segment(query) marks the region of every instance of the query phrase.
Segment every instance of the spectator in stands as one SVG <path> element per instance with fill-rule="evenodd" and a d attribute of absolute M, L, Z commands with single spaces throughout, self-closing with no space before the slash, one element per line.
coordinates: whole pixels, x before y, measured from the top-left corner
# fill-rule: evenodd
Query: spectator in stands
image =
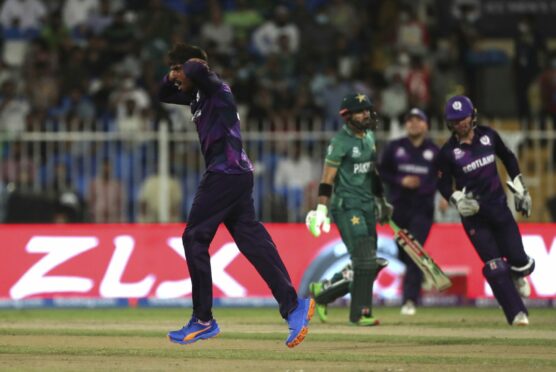
<path fill-rule="evenodd" d="M 142 184 L 140 189 L 139 196 L 140 209 L 139 222 L 146 223 L 160 222 L 159 209 L 162 183 L 164 179 L 157 171 L 146 178 Z M 174 176 L 170 174 L 166 180 L 168 188 L 166 191 L 169 201 L 170 214 L 168 222 L 181 222 L 181 208 L 183 196 L 180 182 Z"/>
<path fill-rule="evenodd" d="M 121 10 L 116 12 L 113 21 L 109 26 L 105 28 L 101 35 L 105 42 L 109 60 L 115 63 L 119 62 L 126 57 L 126 55 L 132 51 L 135 46 L 135 36 L 134 27 L 126 21 L 124 10 Z"/>
<path fill-rule="evenodd" d="M 6 0 L 3 4 L 0 10 L 0 23 L 3 28 L 10 28 L 16 26 L 22 30 L 39 30 L 47 14 L 47 9 L 45 6 L 43 1 L 39 0 Z"/>
<path fill-rule="evenodd" d="M 280 36 L 284 35 L 288 37 L 290 47 L 292 52 L 297 53 L 299 46 L 299 30 L 297 26 L 290 21 L 288 8 L 280 4 L 274 10 L 273 18 L 265 22 L 254 31 L 253 36 L 253 44 L 257 53 L 264 57 L 268 56 L 269 54 L 279 52 L 279 42 Z"/>
<path fill-rule="evenodd" d="M 419 56 L 415 55 L 411 57 L 411 66 L 406 77 L 405 83 L 408 95 L 409 105 L 413 107 L 417 107 L 422 109 L 428 111 L 431 96 L 430 89 L 430 73 L 428 67 L 423 63 L 423 59 Z"/>
<path fill-rule="evenodd" d="M 111 158 L 104 158 L 100 171 L 94 179 L 90 182 L 87 202 L 90 220 L 96 223 L 113 223 L 126 222 L 125 204 L 126 199 L 124 187 L 113 171 Z"/>
<path fill-rule="evenodd" d="M 23 132 L 26 128 L 26 118 L 30 111 L 30 105 L 26 97 L 18 95 L 15 81 L 11 80 L 6 80 L 0 87 L 0 132 L 8 132 L 12 134 Z"/>
<path fill-rule="evenodd" d="M 288 220 L 292 222 L 301 220 L 305 211 L 301 209 L 304 207 L 303 200 L 305 190 L 310 183 L 318 179 L 320 175 L 318 163 L 314 163 L 308 155 L 303 151 L 303 147 L 301 141 L 297 141 L 292 144 L 288 143 L 290 146 L 284 148 L 282 155 L 277 163 L 274 179 L 274 186 L 275 192 L 282 196 L 286 201 L 288 212 Z"/>
<path fill-rule="evenodd" d="M 514 49 L 515 53 L 514 60 L 514 74 L 516 93 L 518 117 L 525 127 L 529 127 L 532 120 L 532 115 L 529 100 L 529 89 L 532 83 L 538 76 L 540 72 L 542 63 L 545 57 L 546 49 L 546 39 L 534 27 L 533 19 L 530 17 L 523 17 L 519 22 L 517 26 L 517 32 L 514 41 Z"/>
<path fill-rule="evenodd" d="M 248 0 L 237 0 L 235 8 L 226 10 L 224 14 L 224 22 L 233 27 L 235 36 L 242 42 L 247 42 L 250 38 L 252 31 L 264 22 L 264 19 L 259 11 L 250 5 Z"/>
<path fill-rule="evenodd" d="M 18 188 L 32 187 L 35 178 L 36 168 L 29 150 L 28 143 L 24 143 L 16 140 L 3 148 L 2 161 L 1 176 L 0 180 L 6 185 L 11 183 L 15 184 Z"/>
<path fill-rule="evenodd" d="M 358 35 L 361 25 L 360 23 L 361 17 L 358 16 L 357 11 L 353 4 L 349 1 L 343 0 L 330 0 L 326 8 L 326 14 L 331 24 L 335 29 L 337 31 L 346 38 L 351 41 Z"/>
<path fill-rule="evenodd" d="M 234 29 L 230 24 L 224 22 L 221 7 L 216 3 L 211 3 L 210 8 L 210 21 L 203 24 L 201 29 L 200 36 L 203 45 L 214 45 L 214 52 L 220 56 L 230 56 L 233 51 Z"/>
<path fill-rule="evenodd" d="M 149 47 L 156 43 L 164 43 L 164 50 L 167 46 L 166 44 L 168 40 L 170 40 L 177 26 L 184 21 L 184 17 L 179 13 L 172 11 L 165 6 L 161 0 L 149 0 L 148 5 L 144 12 L 141 11 L 137 25 L 142 41 L 145 45 L 145 47 Z"/>
<path fill-rule="evenodd" d="M 80 28 L 86 25 L 88 21 L 91 16 L 99 11 L 100 4 L 99 0 L 65 0 L 64 4 L 62 7 L 62 15 L 64 24 L 72 31 Z"/>
<path fill-rule="evenodd" d="M 548 118 L 553 123 L 553 129 L 556 129 L 556 53 L 552 55 L 546 68 L 542 73 L 539 80 L 541 100 L 541 129 L 548 129 L 547 120 Z"/>
<path fill-rule="evenodd" d="M 419 20 L 412 6 L 406 5 L 408 6 L 403 7 L 398 16 L 398 22 L 395 39 L 395 46 L 398 50 L 407 52 L 412 55 L 424 56 L 427 52 L 429 47 L 429 37 L 427 27 L 425 23 Z"/>
<path fill-rule="evenodd" d="M 106 28 L 110 26 L 113 21 L 114 17 L 113 13 L 110 6 L 110 0 L 100 0 L 98 9 L 94 12 L 88 15 L 86 21 L 85 26 L 85 30 L 92 32 L 93 35 L 99 35 L 103 33 Z M 141 27 L 140 22 L 138 27 Z"/>
<path fill-rule="evenodd" d="M 453 36 L 454 42 L 457 47 L 458 53 L 458 65 L 462 68 L 465 85 L 465 90 L 468 96 L 473 100 L 476 94 L 475 90 L 476 84 L 476 68 L 472 60 L 474 49 L 481 36 L 477 27 L 476 22 L 479 16 L 477 7 L 471 3 L 462 3 L 456 10 L 456 20 L 457 20 L 455 32 Z"/>

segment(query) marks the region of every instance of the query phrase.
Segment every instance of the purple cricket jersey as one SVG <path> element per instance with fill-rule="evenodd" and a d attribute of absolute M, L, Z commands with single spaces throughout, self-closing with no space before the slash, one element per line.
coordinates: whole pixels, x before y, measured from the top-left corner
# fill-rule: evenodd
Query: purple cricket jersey
<path fill-rule="evenodd" d="M 183 66 L 184 73 L 195 85 L 198 91 L 185 93 L 181 91 L 165 76 L 159 91 L 159 99 L 163 102 L 190 106 L 198 134 L 206 166 L 206 171 L 230 174 L 241 174 L 251 172 L 253 167 L 243 148 L 240 130 L 240 121 L 234 97 L 229 86 L 225 83 L 205 64 L 197 61 L 188 61 Z"/>
<path fill-rule="evenodd" d="M 409 138 L 404 137 L 399 139 L 391 141 L 386 147 L 383 152 L 380 159 L 379 166 L 380 177 L 386 185 L 389 201 L 397 205 L 421 205 L 428 204 L 432 205 L 437 185 L 437 173 L 435 169 L 435 159 L 439 151 L 438 147 L 429 139 L 425 139 L 421 145 L 416 147 L 412 144 Z M 416 176 L 420 178 L 420 186 L 416 189 L 410 189 L 406 188 L 401 185 L 402 179 L 406 176 Z"/>
<path fill-rule="evenodd" d="M 509 175 L 513 179 L 520 174 L 519 166 L 515 155 L 509 150 L 495 130 L 485 126 L 477 126 L 474 130 L 474 136 L 471 144 L 460 143 L 454 134 L 441 148 L 438 158 L 439 183 L 438 188 L 442 195 L 448 200 L 453 192 L 452 179 L 455 179 L 456 190 L 461 190 L 465 187 L 467 192 L 472 192 L 474 196 L 481 204 L 485 203 L 506 204 L 506 198 L 496 166 L 496 155 L 501 159 Z"/>

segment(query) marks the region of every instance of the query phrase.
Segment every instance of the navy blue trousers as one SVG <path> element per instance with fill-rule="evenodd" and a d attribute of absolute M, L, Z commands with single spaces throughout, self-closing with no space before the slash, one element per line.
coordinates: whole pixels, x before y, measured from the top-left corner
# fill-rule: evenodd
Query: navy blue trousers
<path fill-rule="evenodd" d="M 520 267 L 528 264 L 528 257 L 525 252 L 518 226 L 510 210 L 506 204 L 481 205 L 479 213 L 469 217 L 462 218 L 462 223 L 467 235 L 481 259 L 484 262 L 497 258 L 506 258 L 510 265 Z"/>
<path fill-rule="evenodd" d="M 424 246 L 426 240 L 429 234 L 433 221 L 433 212 L 432 205 L 422 208 L 410 208 L 406 205 L 394 205 L 393 221 L 401 228 L 405 228 L 416 238 L 419 243 Z M 406 266 L 406 270 L 403 281 L 403 303 L 410 300 L 417 304 L 419 300 L 423 278 L 423 273 L 406 252 L 398 245 L 399 257 Z"/>
<path fill-rule="evenodd" d="M 249 261 L 268 285 L 279 305 L 280 313 L 284 319 L 297 305 L 297 294 L 291 283 L 290 277 L 271 237 L 262 224 L 256 220 L 252 195 L 253 187 L 253 173 L 231 174 L 205 172 L 195 196 L 182 239 L 187 263 L 192 282 L 193 315 L 204 321 L 212 319 L 213 296 L 209 246 L 220 224 L 224 223 L 237 245 L 240 251 Z"/>

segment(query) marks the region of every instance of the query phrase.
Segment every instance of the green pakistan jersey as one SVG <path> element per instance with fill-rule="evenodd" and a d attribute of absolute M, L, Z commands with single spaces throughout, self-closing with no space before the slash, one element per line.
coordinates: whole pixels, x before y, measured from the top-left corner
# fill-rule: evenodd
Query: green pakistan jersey
<path fill-rule="evenodd" d="M 376 162 L 376 149 L 374 135 L 372 131 L 367 131 L 363 137 L 357 137 L 345 124 L 331 141 L 327 151 L 325 162 L 327 165 L 338 169 L 334 184 L 334 193 L 331 201 L 333 205 L 340 199 L 356 199 L 368 201 L 373 201 L 372 178 L 375 174 L 374 170 Z"/>

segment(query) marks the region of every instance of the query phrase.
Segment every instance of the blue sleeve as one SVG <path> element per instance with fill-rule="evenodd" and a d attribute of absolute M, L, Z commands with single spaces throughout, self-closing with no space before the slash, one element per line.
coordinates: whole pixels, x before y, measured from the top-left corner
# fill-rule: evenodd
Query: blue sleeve
<path fill-rule="evenodd" d="M 493 130 L 493 137 L 495 148 L 495 153 L 500 159 L 504 165 L 509 175 L 512 180 L 521 173 L 519 167 L 517 159 L 513 152 L 506 146 L 497 132 Z"/>
<path fill-rule="evenodd" d="M 194 98 L 194 94 L 190 93 L 186 93 L 181 91 L 168 79 L 168 75 L 165 75 L 161 83 L 160 82 L 158 97 L 161 102 L 168 103 L 184 105 L 189 105 L 193 98 Z"/>

